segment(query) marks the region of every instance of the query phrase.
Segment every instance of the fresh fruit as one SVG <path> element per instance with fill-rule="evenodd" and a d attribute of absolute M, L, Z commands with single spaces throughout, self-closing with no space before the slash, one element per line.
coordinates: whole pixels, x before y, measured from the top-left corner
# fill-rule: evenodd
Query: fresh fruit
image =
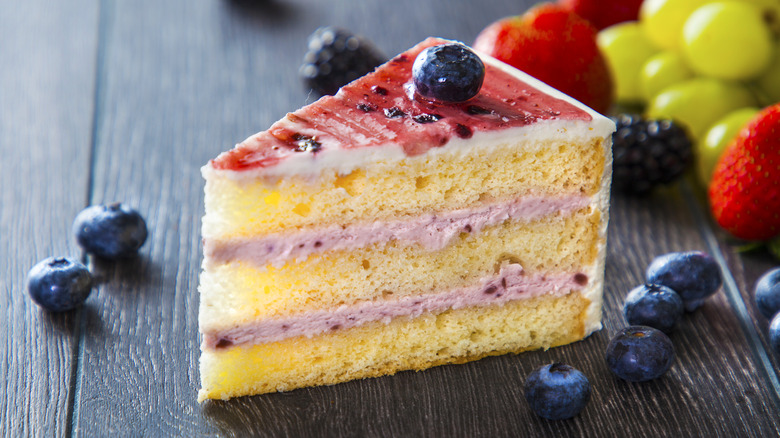
<path fill-rule="evenodd" d="M 648 39 L 652 41 L 658 48 L 675 50 L 680 46 L 683 26 L 689 15 L 699 7 L 712 0 L 645 0 L 640 9 L 640 23 Z"/>
<path fill-rule="evenodd" d="M 773 59 L 765 70 L 755 81 L 764 100 L 769 103 L 773 103 L 780 102 L 780 42 L 775 43 Z"/>
<path fill-rule="evenodd" d="M 772 52 L 772 36 L 770 30 L 763 20 L 760 9 L 749 3 L 733 1 L 716 1 L 702 6 L 691 13 L 683 27 L 682 51 L 692 69 L 699 74 L 722 79 L 743 80 L 752 78 L 760 74 L 770 63 Z"/>
<path fill-rule="evenodd" d="M 642 0 L 560 0 L 559 4 L 571 11 L 576 13 L 587 20 L 595 27 L 600 30 L 618 23 L 637 20 Z"/>
<path fill-rule="evenodd" d="M 772 319 L 769 328 L 768 337 L 769 335 L 770 345 L 772 350 L 775 354 L 780 355 L 780 314 L 776 314 Z"/>
<path fill-rule="evenodd" d="M 639 79 L 640 91 L 644 100 L 649 101 L 666 88 L 680 82 L 693 78 L 694 74 L 687 65 L 682 57 L 679 53 L 672 51 L 664 51 L 654 55 L 648 59 L 641 69 Z"/>
<path fill-rule="evenodd" d="M 485 68 L 480 58 L 473 51 L 461 44 L 454 43 L 429 47 L 420 52 L 413 63 L 412 74 L 416 92 L 425 98 L 448 102 L 462 102 L 468 100 L 477 95 L 482 85 L 485 74 Z"/>
<path fill-rule="evenodd" d="M 575 416 L 582 411 L 590 399 L 591 389 L 590 382 L 583 373 L 567 364 L 559 363 L 553 363 L 538 368 L 529 375 L 525 383 L 525 397 L 533 411 L 541 417 L 552 420 L 568 419 Z"/>
<path fill-rule="evenodd" d="M 648 121 L 636 116 L 622 115 L 615 119 L 617 129 L 613 136 L 613 175 L 612 186 L 614 190 L 626 193 L 642 194 L 647 192 L 657 185 L 671 182 L 681 176 L 692 161 L 692 147 L 685 131 L 676 124 L 668 120 L 656 121 Z"/>
<path fill-rule="evenodd" d="M 754 107 L 747 107 L 729 113 L 714 124 L 710 128 L 705 134 L 702 140 L 696 143 L 696 165 L 697 175 L 704 187 L 708 186 L 715 166 L 718 160 L 727 146 L 744 126 L 760 111 Z"/>
<path fill-rule="evenodd" d="M 119 203 L 91 206 L 81 211 L 74 220 L 73 231 L 80 246 L 87 252 L 103 258 L 114 259 L 134 256 L 146 240 L 148 233 L 145 221 L 137 211 Z"/>
<path fill-rule="evenodd" d="M 762 17 L 767 26 L 769 27 L 775 37 L 780 37 L 780 2 L 777 0 L 741 0 L 742 2 L 751 4 L 758 8 L 761 12 Z"/>
<path fill-rule="evenodd" d="M 769 252 L 776 260 L 780 261 L 780 234 L 774 238 L 771 239 L 766 242 L 766 248 Z"/>
<path fill-rule="evenodd" d="M 357 36 L 346 30 L 333 27 L 321 27 L 308 37 L 308 50 L 304 57 L 304 61 L 299 72 L 306 86 L 323 95 L 334 95 L 340 87 L 372 71 L 379 65 L 385 62 L 386 58 L 371 42 L 364 38 Z"/>
<path fill-rule="evenodd" d="M 610 71 L 596 43 L 596 30 L 583 18 L 554 4 L 543 4 L 531 9 L 522 16 L 504 18 L 486 27 L 477 37 L 473 46 L 477 50 L 483 52 L 520 69 L 582 102 L 595 110 L 603 113 L 608 110 L 612 102 L 613 91 Z"/>
<path fill-rule="evenodd" d="M 722 277 L 720 269 L 716 261 L 709 255 L 700 251 L 692 251 L 688 252 L 673 252 L 656 257 L 646 269 L 646 279 L 647 283 L 663 285 L 677 292 L 686 304 L 690 302 L 697 308 L 700 303 L 696 300 L 701 300 L 710 296 L 718 290 L 722 283 Z M 692 310 L 689 305 L 686 310 Z"/>
<path fill-rule="evenodd" d="M 611 70 L 615 88 L 615 97 L 618 102 L 633 101 L 642 101 L 642 95 L 640 87 L 640 72 L 647 60 L 658 51 L 646 38 L 637 22 L 627 22 L 612 26 L 599 32 L 597 38 L 598 45 L 604 55 Z"/>
<path fill-rule="evenodd" d="M 754 291 L 754 300 L 760 312 L 767 318 L 773 318 L 780 310 L 780 266 L 767 272 L 760 278 L 756 284 Z"/>
<path fill-rule="evenodd" d="M 626 298 L 623 310 L 625 318 L 629 325 L 641 325 L 653 327 L 667 333 L 672 331 L 683 314 L 683 301 L 675 291 L 665 286 L 652 284 L 646 284 L 637 287 L 630 291 Z"/>
<path fill-rule="evenodd" d="M 28 291 L 31 298 L 40 306 L 47 310 L 54 312 L 60 312 L 70 310 L 80 306 L 91 293 L 93 282 L 92 277 L 86 266 L 69 258 L 61 257 L 52 257 L 43 260 L 36 264 L 28 273 Z"/>
<path fill-rule="evenodd" d="M 656 119 L 667 118 L 683 123 L 694 141 L 702 138 L 704 134 L 716 121 L 730 112 L 738 109 L 755 105 L 755 99 L 750 91 L 739 83 L 710 78 L 698 77 L 668 87 L 651 100 L 647 112 L 647 117 Z"/>
<path fill-rule="evenodd" d="M 713 216 L 719 225 L 738 238 L 749 240 L 766 240 L 780 234 L 780 186 L 778 182 L 780 178 L 780 103 L 760 111 L 743 129 L 723 153 L 714 170 L 708 193 Z"/>
<path fill-rule="evenodd" d="M 643 326 L 631 326 L 625 328 L 613 337 L 607 347 L 605 357 L 609 370 L 620 378 L 632 382 L 642 382 L 658 378 L 668 371 L 674 361 L 675 355 L 674 346 L 666 334 L 655 328 Z"/>

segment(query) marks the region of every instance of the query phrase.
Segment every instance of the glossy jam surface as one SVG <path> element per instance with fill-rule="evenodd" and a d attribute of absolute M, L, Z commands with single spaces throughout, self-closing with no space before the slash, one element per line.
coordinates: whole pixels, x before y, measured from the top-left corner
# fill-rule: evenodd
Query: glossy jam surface
<path fill-rule="evenodd" d="M 237 171 L 270 167 L 295 154 L 315 154 L 330 149 L 351 149 L 381 146 L 391 142 L 400 145 L 409 156 L 422 154 L 432 148 L 444 146 L 453 138 L 469 139 L 476 132 L 495 131 L 532 124 L 539 120 L 591 120 L 590 114 L 569 103 L 546 94 L 491 65 L 486 65 L 486 76 L 480 93 L 471 100 L 461 103 L 446 103 L 426 100 L 416 95 L 411 84 L 411 68 L 417 54 L 426 47 L 443 43 L 443 40 L 429 39 L 396 57 L 370 74 L 342 88 L 337 95 L 325 97 L 287 116 L 273 125 L 269 130 L 258 134 L 212 161 L 213 168 Z"/>

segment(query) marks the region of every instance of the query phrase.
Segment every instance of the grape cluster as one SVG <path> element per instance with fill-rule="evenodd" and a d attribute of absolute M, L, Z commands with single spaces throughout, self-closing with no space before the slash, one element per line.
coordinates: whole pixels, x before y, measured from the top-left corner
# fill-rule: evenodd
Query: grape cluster
<path fill-rule="evenodd" d="M 725 147 L 760 107 L 780 101 L 780 41 L 778 34 L 780 19 L 780 2 L 768 0 L 722 1 L 704 0 L 643 0 L 638 21 L 625 22 L 603 29 L 598 36 L 598 42 L 612 70 L 618 103 L 644 107 L 645 116 L 652 119 L 672 119 L 686 127 L 694 143 L 698 176 L 704 184 L 708 184 L 714 165 Z"/>

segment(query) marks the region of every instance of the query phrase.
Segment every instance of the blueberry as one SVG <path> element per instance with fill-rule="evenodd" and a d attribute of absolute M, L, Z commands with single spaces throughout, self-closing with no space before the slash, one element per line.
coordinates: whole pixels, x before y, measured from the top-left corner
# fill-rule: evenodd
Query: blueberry
<path fill-rule="evenodd" d="M 771 347 L 775 354 L 780 355 L 780 312 L 772 318 L 769 328 L 769 338 Z"/>
<path fill-rule="evenodd" d="M 657 378 L 664 374 L 671 366 L 675 357 L 674 347 L 667 335 L 655 328 L 644 326 L 632 326 L 625 328 L 612 338 L 606 350 L 605 358 L 609 369 L 620 378 L 632 382 L 642 382 Z"/>
<path fill-rule="evenodd" d="M 684 301 L 684 308 L 686 312 L 693 312 L 703 305 L 705 301 L 705 299 L 694 299 L 696 300 L 692 300 Z"/>
<path fill-rule="evenodd" d="M 467 47 L 458 43 L 450 43 L 426 48 L 415 59 L 412 70 L 412 74 L 416 92 L 425 98 L 448 102 L 461 102 L 466 101 L 477 95 L 482 85 L 485 74 L 485 68 L 483 63 L 477 55 Z"/>
<path fill-rule="evenodd" d="M 138 212 L 120 203 L 105 205 L 97 205 L 89 207 L 81 211 L 76 218 L 73 225 L 73 231 L 80 246 L 89 253 L 108 259 L 114 259 L 133 256 L 144 243 L 148 234 L 145 221 Z"/>
<path fill-rule="evenodd" d="M 759 311 L 767 318 L 771 318 L 780 311 L 780 266 L 767 272 L 760 278 L 755 287 L 754 294 L 754 298 Z"/>
<path fill-rule="evenodd" d="M 80 306 L 84 302 L 91 292 L 93 283 L 91 274 L 84 265 L 71 259 L 62 257 L 56 258 L 52 257 L 43 260 L 36 264 L 28 273 L 28 291 L 32 299 L 39 305 L 49 311 L 58 312 L 70 310 Z"/>
<path fill-rule="evenodd" d="M 567 419 L 575 416 L 582 411 L 589 400 L 591 392 L 590 382 L 583 373 L 567 364 L 559 363 L 545 365 L 533 371 L 527 378 L 525 385 L 525 397 L 533 411 L 539 416 L 552 420 Z"/>
<path fill-rule="evenodd" d="M 720 268 L 713 258 L 704 252 L 694 251 L 690 252 L 676 252 L 665 254 L 654 259 L 647 269 L 646 276 L 647 283 L 663 285 L 672 289 L 679 294 L 685 303 L 693 302 L 692 308 L 698 307 L 694 300 L 701 300 L 715 293 L 720 287 L 722 283 Z"/>
<path fill-rule="evenodd" d="M 626 320 L 630 325 L 643 325 L 653 327 L 667 333 L 671 332 L 683 314 L 683 301 L 675 291 L 665 286 L 652 284 L 646 284 L 635 288 L 627 295 L 623 309 Z"/>

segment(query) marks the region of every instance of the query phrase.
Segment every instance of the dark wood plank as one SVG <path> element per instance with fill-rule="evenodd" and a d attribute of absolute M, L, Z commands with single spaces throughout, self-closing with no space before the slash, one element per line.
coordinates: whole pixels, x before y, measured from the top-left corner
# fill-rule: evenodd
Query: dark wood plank
<path fill-rule="evenodd" d="M 724 278 L 724 290 L 735 313 L 739 315 L 746 337 L 746 342 L 757 358 L 759 371 L 765 379 L 765 384 L 780 395 L 780 362 L 777 355 L 773 353 L 767 336 L 769 321 L 758 310 L 753 297 L 756 282 L 764 273 L 780 264 L 765 248 L 755 248 L 752 244 L 733 238 L 716 224 L 709 212 L 705 191 L 694 183 L 690 183 L 682 187 L 691 188 L 684 191 L 691 200 L 691 204 L 698 221 L 702 223 L 703 234 L 711 250 L 727 268 Z M 750 246 L 753 250 L 745 250 Z"/>
<path fill-rule="evenodd" d="M 777 394 L 765 385 L 737 314 L 722 293 L 709 300 L 701 310 L 688 316 L 673 337 L 679 357 L 671 371 L 659 381 L 630 385 L 614 378 L 604 366 L 603 353 L 610 336 L 624 325 L 620 311 L 625 293 L 642 280 L 644 268 L 654 256 L 673 250 L 708 249 L 687 199 L 675 188 L 644 199 L 615 198 L 610 233 L 605 304 L 605 329 L 582 342 L 548 351 L 489 358 L 478 362 L 338 385 L 197 405 L 194 398 L 198 386 L 197 277 L 200 262 L 199 225 L 203 207 L 199 167 L 214 155 L 311 99 L 295 78 L 307 35 L 319 25 L 336 24 L 368 36 L 391 55 L 432 34 L 470 41 L 483 26 L 499 17 L 523 12 L 532 2 L 449 2 L 437 5 L 408 0 L 349 2 L 287 1 L 277 3 L 149 1 L 105 3 L 105 51 L 92 202 L 124 201 L 139 208 L 148 218 L 152 237 L 139 258 L 126 263 L 95 266 L 106 278 L 95 299 L 97 311 L 85 314 L 83 362 L 74 431 L 87 436 L 112 432 L 145 435 L 267 435 L 402 436 L 406 435 L 559 436 L 778 436 Z M 562 423 L 538 419 L 526 406 L 522 394 L 523 379 L 534 367 L 557 360 L 569 362 L 590 375 L 594 388 L 593 400 L 579 417 Z"/>
<path fill-rule="evenodd" d="M 84 207 L 88 184 L 97 28 L 97 4 L 91 0 L 80 0 L 65 4 L 37 1 L 22 2 L 0 1 L 0 130 L 0 255 L 4 267 L 0 282 L 0 375 L 4 377 L 0 389 L 0 436 L 63 436 L 70 429 L 69 414 L 78 345 L 78 317 L 93 310 L 94 299 L 81 311 L 55 315 L 42 311 L 27 297 L 26 274 L 37 261 L 50 256 L 70 255 L 78 258 L 79 252 L 70 235 L 71 223 L 77 212 Z"/>

